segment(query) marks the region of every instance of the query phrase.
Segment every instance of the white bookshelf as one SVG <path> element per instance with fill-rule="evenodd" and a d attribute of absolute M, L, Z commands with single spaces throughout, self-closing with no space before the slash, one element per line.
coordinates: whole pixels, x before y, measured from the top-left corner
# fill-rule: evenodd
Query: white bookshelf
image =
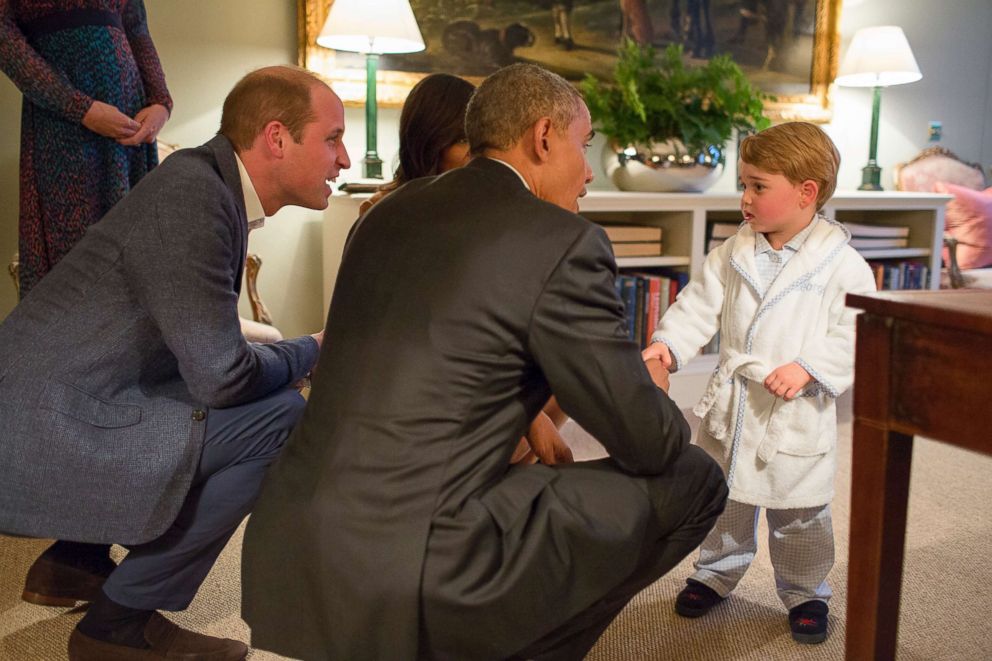
<path fill-rule="evenodd" d="M 670 267 L 687 269 L 691 278 L 700 272 L 706 251 L 707 224 L 714 222 L 741 222 L 740 195 L 736 193 L 706 193 L 700 194 L 594 191 L 580 200 L 580 213 L 591 220 L 654 225 L 662 227 L 663 256 L 646 258 L 619 258 L 616 263 L 621 270 L 632 268 Z M 909 227 L 909 246 L 905 248 L 867 249 L 859 251 L 867 260 L 912 259 L 926 263 L 929 268 L 929 287 L 939 288 L 942 238 L 944 230 L 944 207 L 951 195 L 894 192 L 840 191 L 825 206 L 824 215 L 842 221 Z M 681 407 L 691 407 L 698 401 L 716 364 L 716 355 L 702 355 L 693 359 L 678 373 L 672 376 L 671 394 Z"/>
<path fill-rule="evenodd" d="M 592 191 L 580 201 L 580 214 L 594 221 L 614 221 L 663 227 L 662 239 L 665 255 L 658 257 L 627 257 L 616 260 L 620 269 L 664 267 L 689 270 L 690 278 L 700 273 L 704 259 L 707 224 L 715 221 L 740 222 L 739 193 L 641 193 L 610 191 Z M 944 231 L 944 205 L 952 198 L 948 195 L 901 192 L 838 191 L 825 207 L 824 214 L 841 221 L 909 227 L 909 247 L 903 248 L 861 250 L 866 259 L 917 259 L 929 265 L 929 287 L 939 289 L 942 239 Z M 334 194 L 325 215 L 323 235 L 324 301 L 330 300 L 346 236 L 358 214 L 358 207 L 368 194 Z M 699 356 L 672 377 L 671 395 L 682 407 L 690 407 L 697 402 L 716 363 L 716 356 Z"/>

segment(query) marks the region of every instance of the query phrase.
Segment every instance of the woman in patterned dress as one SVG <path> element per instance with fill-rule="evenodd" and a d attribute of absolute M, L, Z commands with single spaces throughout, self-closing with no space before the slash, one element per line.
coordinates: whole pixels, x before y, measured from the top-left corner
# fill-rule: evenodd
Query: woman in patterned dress
<path fill-rule="evenodd" d="M 24 95 L 21 124 L 19 245 L 21 299 L 75 244 L 89 226 L 101 218 L 157 161 L 155 138 L 171 113 L 172 103 L 154 45 L 149 34 L 143 0 L 0 0 L 0 67 Z"/>

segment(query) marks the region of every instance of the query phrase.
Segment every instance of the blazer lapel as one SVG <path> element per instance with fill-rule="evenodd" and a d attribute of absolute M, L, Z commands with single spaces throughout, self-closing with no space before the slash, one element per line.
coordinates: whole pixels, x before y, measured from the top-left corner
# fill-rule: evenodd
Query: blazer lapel
<path fill-rule="evenodd" d="M 247 217 L 240 174 L 233 147 L 228 139 L 222 135 L 218 134 L 206 144 L 214 154 L 218 170 L 226 186 L 230 189 L 234 199 L 239 221 L 238 226 L 239 246 L 236 252 L 237 260 L 234 265 L 235 273 L 235 291 L 240 292 L 247 252 L 247 240 L 248 236 Z"/>

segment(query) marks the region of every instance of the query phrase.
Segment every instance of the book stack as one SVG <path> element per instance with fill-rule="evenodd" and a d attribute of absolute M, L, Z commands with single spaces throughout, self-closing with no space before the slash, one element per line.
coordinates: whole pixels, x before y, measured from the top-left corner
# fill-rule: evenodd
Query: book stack
<path fill-rule="evenodd" d="M 930 270 L 927 264 L 915 261 L 885 262 L 870 261 L 868 263 L 875 276 L 877 290 L 929 289 L 930 284 Z"/>
<path fill-rule="evenodd" d="M 678 293 L 688 282 L 688 273 L 669 269 L 659 269 L 658 273 L 624 273 L 617 276 L 615 283 L 617 292 L 624 304 L 628 338 L 634 340 L 644 349 L 650 342 L 650 338 L 664 313 L 675 300 Z"/>
<path fill-rule="evenodd" d="M 624 224 L 611 224 L 603 223 L 602 226 L 612 244 L 615 257 L 649 257 L 662 255 L 662 228 L 653 226 Z"/>
<path fill-rule="evenodd" d="M 729 222 L 719 221 L 711 223 L 708 227 L 709 235 L 706 245 L 706 251 L 707 253 L 717 248 L 727 239 L 735 235 L 740 227 L 740 223 L 736 222 Z"/>
<path fill-rule="evenodd" d="M 909 227 L 865 224 L 849 222 L 844 222 L 845 227 L 851 232 L 850 246 L 856 249 L 877 249 L 904 248 L 908 247 Z"/>

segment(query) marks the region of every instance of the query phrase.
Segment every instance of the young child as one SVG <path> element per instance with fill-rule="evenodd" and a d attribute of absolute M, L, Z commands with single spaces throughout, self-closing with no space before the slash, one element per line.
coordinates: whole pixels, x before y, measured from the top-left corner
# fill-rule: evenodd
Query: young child
<path fill-rule="evenodd" d="M 787 609 L 793 638 L 800 643 L 820 643 L 826 638 L 829 589 L 826 579 L 835 559 L 830 508 L 836 464 L 836 398 L 852 384 L 856 313 L 845 305 L 846 294 L 874 291 L 874 279 L 866 262 L 848 243 L 850 234 L 842 225 L 818 213 L 835 189 L 840 154 L 828 136 L 812 123 L 796 122 L 775 126 L 743 140 L 740 150 L 741 206 L 744 221 L 737 234 L 707 255 L 701 277 L 693 279 L 659 324 L 644 358 L 656 357 L 676 372 L 720 331 L 719 364 L 694 412 L 703 419 L 696 443 L 723 465 L 731 492 L 725 511 L 701 546 L 694 573 L 676 600 L 676 612 L 686 617 L 700 617 L 729 595 L 754 559 L 759 508 L 765 507 L 769 530 L 769 546 L 779 597 Z"/>

